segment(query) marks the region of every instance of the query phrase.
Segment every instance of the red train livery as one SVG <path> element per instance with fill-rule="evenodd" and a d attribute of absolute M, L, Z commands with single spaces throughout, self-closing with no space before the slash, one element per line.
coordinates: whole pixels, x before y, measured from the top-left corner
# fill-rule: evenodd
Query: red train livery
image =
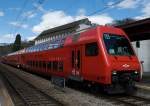
<path fill-rule="evenodd" d="M 3 58 L 3 62 L 12 65 L 26 69 L 33 72 L 43 74 L 49 76 L 55 76 L 65 78 L 67 82 L 69 80 L 73 80 L 97 86 L 102 85 L 107 92 L 118 91 L 116 92 L 124 91 L 132 87 L 134 81 L 139 81 L 141 77 L 140 76 L 140 64 L 127 36 L 121 29 L 108 26 L 96 26 L 98 27 L 91 28 L 66 36 L 63 38 L 58 37 L 54 40 L 40 44 L 18 51 L 14 53 L 9 54 Z"/>

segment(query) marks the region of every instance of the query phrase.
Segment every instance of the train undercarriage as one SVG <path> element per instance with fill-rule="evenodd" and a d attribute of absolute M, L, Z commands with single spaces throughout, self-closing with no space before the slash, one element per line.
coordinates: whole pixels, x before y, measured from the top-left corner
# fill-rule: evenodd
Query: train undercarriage
<path fill-rule="evenodd" d="M 126 72 L 125 70 L 124 72 L 120 71 L 122 72 L 114 71 L 112 73 L 112 84 L 110 85 L 106 85 L 108 86 L 104 87 L 104 90 L 109 94 L 124 93 L 132 93 L 136 92 L 135 83 L 137 80 L 138 82 L 140 78 L 140 74 L 136 71 L 130 71 Z"/>

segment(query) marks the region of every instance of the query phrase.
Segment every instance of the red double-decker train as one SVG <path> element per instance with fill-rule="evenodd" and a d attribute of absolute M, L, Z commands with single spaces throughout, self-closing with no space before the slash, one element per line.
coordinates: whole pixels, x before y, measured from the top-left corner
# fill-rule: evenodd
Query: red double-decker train
<path fill-rule="evenodd" d="M 104 90 L 108 92 L 108 93 L 113 92 L 123 92 L 132 87 L 134 81 L 140 81 L 141 77 L 140 76 L 141 71 L 140 64 L 127 36 L 121 29 L 108 26 L 96 26 L 98 27 L 89 28 L 85 30 L 69 35 L 63 38 L 58 38 L 54 40 L 36 45 L 7 55 L 7 56 L 3 57 L 3 62 L 12 65 L 25 69 L 32 72 L 46 75 L 51 77 L 55 76 L 58 78 L 64 78 L 65 81 L 72 80 L 96 87 L 100 85 L 104 87 Z"/>

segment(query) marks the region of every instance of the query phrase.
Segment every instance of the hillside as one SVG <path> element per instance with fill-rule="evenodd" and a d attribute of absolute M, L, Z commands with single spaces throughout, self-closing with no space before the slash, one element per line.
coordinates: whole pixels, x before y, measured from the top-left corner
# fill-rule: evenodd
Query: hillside
<path fill-rule="evenodd" d="M 5 44 L 1 43 L 0 48 L 0 56 L 6 55 L 7 54 L 13 52 L 12 49 L 13 44 Z M 22 42 L 21 43 L 21 47 L 22 49 L 25 48 L 29 47 L 33 45 L 34 45 L 34 41 L 24 42 L 26 41 Z"/>

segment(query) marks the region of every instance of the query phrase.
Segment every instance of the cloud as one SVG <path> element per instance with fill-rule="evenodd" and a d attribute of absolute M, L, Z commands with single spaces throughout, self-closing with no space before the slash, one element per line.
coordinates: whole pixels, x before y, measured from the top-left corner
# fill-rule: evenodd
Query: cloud
<path fill-rule="evenodd" d="M 85 18 L 89 18 L 89 20 L 93 22 L 98 24 L 103 25 L 107 23 L 111 23 L 113 20 L 110 16 L 106 14 L 99 15 L 87 16 L 83 14 L 85 14 L 85 10 L 81 9 L 79 9 L 78 13 L 77 11 L 77 16 L 72 16 L 67 14 L 63 11 L 50 11 L 44 14 L 41 18 L 41 22 L 38 24 L 34 26 L 33 25 L 32 31 L 36 33 L 39 33 L 43 31 L 44 30 L 55 27 L 65 24 L 81 19 Z"/>
<path fill-rule="evenodd" d="M 144 6 L 142 10 L 141 11 L 142 15 L 135 17 L 136 19 L 140 19 L 149 18 L 150 16 L 150 1 L 148 2 L 146 2 L 142 5 Z"/>
<path fill-rule="evenodd" d="M 82 8 L 78 10 L 77 15 L 82 16 L 86 13 L 85 9 Z"/>
<path fill-rule="evenodd" d="M 37 14 L 33 12 L 35 11 L 28 11 L 26 12 L 25 12 L 21 15 L 24 17 L 30 18 L 34 18 Z"/>
<path fill-rule="evenodd" d="M 31 37 L 27 37 L 27 41 L 30 41 L 36 38 L 38 36 L 29 36 Z"/>
<path fill-rule="evenodd" d="M 22 24 L 18 22 L 10 22 L 9 24 L 16 27 L 27 28 L 28 28 L 28 25 L 26 24 Z"/>
<path fill-rule="evenodd" d="M 116 7 L 114 5 L 114 3 L 116 3 L 111 1 L 107 3 L 107 6 L 112 8 Z"/>
<path fill-rule="evenodd" d="M 1 39 L 0 37 L 0 43 L 13 43 L 15 39 L 15 36 L 11 34 L 6 34 L 4 35 L 0 35 Z"/>
<path fill-rule="evenodd" d="M 129 9 L 136 8 L 137 7 L 139 2 L 141 2 L 141 0 L 124 0 L 118 4 L 117 7 L 119 7 L 121 9 Z"/>
<path fill-rule="evenodd" d="M 113 20 L 113 18 L 106 14 L 101 14 L 103 15 L 97 15 L 88 17 L 91 22 L 96 23 L 102 25 L 106 25 L 104 24 L 111 23 Z"/>
<path fill-rule="evenodd" d="M 52 28 L 57 26 L 65 24 L 73 21 L 74 20 L 72 16 L 67 15 L 62 11 L 52 11 L 50 12 L 49 12 L 43 15 L 41 19 L 41 22 L 37 25 L 34 26 L 32 30 L 34 32 L 40 32 L 46 29 Z"/>
<path fill-rule="evenodd" d="M 0 11 L 0 16 L 4 16 L 4 12 L 2 11 Z"/>

